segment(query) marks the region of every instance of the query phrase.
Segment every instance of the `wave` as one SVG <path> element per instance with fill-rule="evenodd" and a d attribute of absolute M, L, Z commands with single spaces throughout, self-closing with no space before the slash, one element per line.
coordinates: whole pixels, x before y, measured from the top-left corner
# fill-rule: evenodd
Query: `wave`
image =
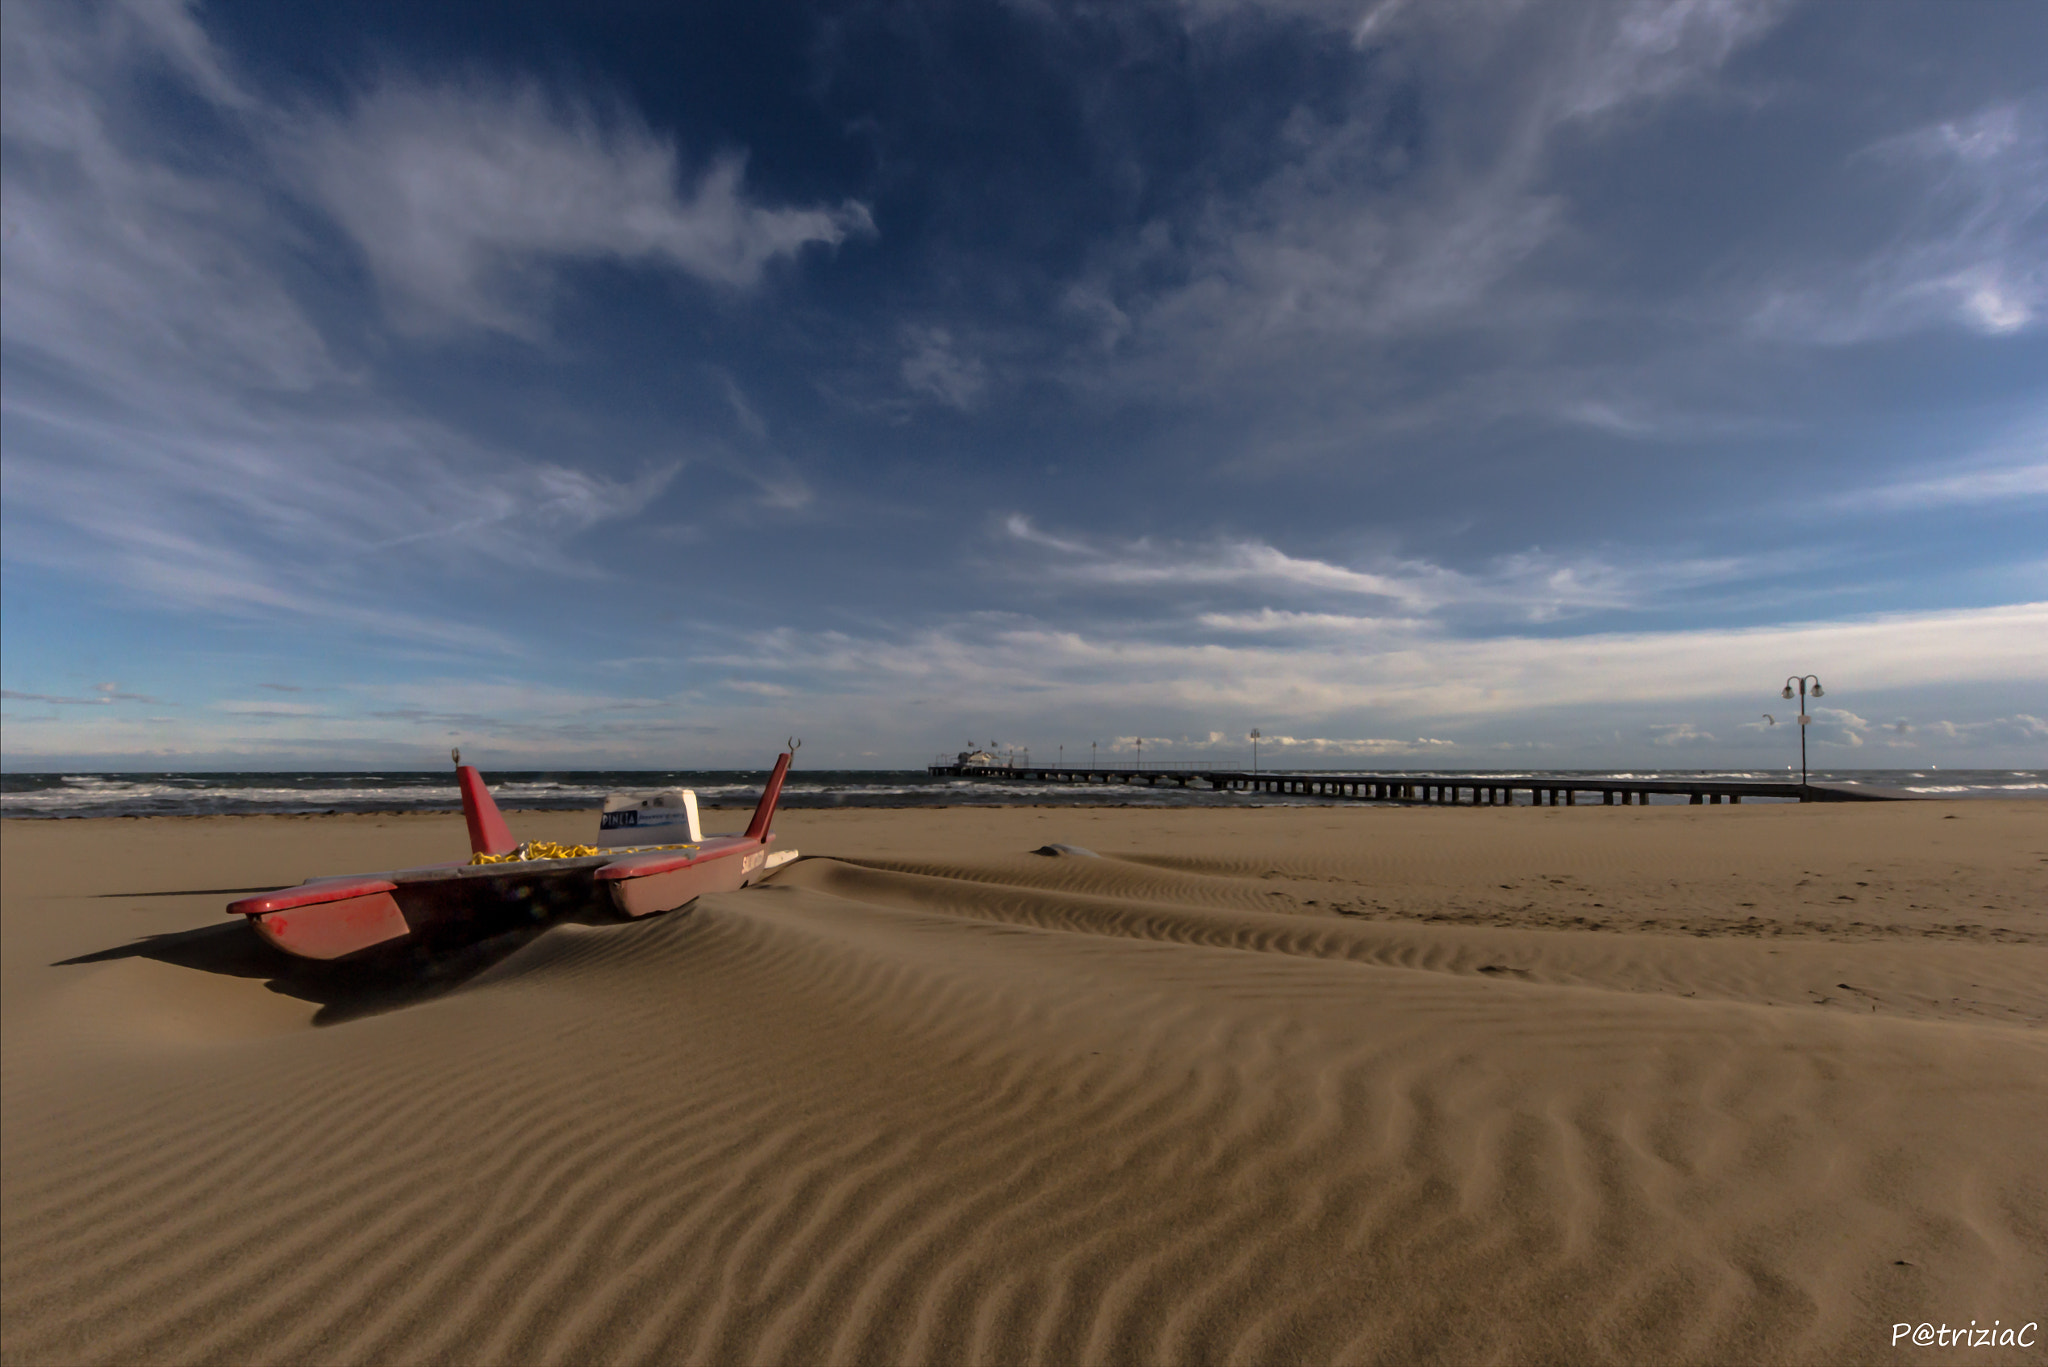
<path fill-rule="evenodd" d="M 0 817 L 38 818 L 102 816 L 450 812 L 460 809 L 459 794 L 450 773 L 429 771 L 337 772 L 0 774 Z M 1320 805 L 1328 799 L 1307 795 L 1239 792 L 1166 785 L 1064 784 L 1017 780 L 936 777 L 920 771 L 827 771 L 793 776 L 781 800 L 790 808 L 989 806 L 1069 806 L 1220 807 Z M 490 774 L 496 800 L 508 810 L 594 809 L 612 792 L 644 796 L 672 787 L 692 787 L 708 808 L 749 807 L 757 800 L 764 775 L 759 772 L 602 770 Z M 2037 770 L 1926 771 L 1814 771 L 1814 781 L 1890 787 L 1928 797 L 2018 797 L 2048 794 L 2048 772 Z M 1639 780 L 1694 778 L 1747 782 L 1784 778 L 1776 770 L 1560 770 L 1520 769 L 1486 774 L 1508 783 L 1549 778 Z M 1449 775 L 1449 770 L 1416 771 L 1417 782 Z M 1363 770 L 1316 771 L 1334 777 Z"/>

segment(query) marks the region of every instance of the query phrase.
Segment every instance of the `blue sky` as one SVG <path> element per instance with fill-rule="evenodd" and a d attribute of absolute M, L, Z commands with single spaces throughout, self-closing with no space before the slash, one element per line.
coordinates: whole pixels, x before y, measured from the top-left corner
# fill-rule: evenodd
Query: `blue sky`
<path fill-rule="evenodd" d="M 1815 763 L 1862 767 L 2048 764 L 2048 18 L 2048 6 L 1684 0 L 1594 3 L 774 5 L 24 4 L 0 8 L 5 253 L 0 253 L 0 644 L 6 765 L 29 768 L 389 767 L 439 763 L 453 742 L 488 766 L 756 766 L 792 731 L 818 766 L 910 765 L 973 741 L 1234 759 L 1258 726 L 1268 754 L 1305 764 L 1780 766 L 1797 751 L 1776 687 L 1793 671 L 1819 674 Z"/>

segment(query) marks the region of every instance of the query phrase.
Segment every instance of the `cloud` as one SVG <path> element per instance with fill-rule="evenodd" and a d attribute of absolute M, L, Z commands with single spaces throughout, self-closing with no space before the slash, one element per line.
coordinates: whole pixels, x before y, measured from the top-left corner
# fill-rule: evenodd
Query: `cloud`
<path fill-rule="evenodd" d="M 797 690 L 789 686 L 765 681 L 734 679 L 727 679 L 724 686 L 737 692 L 767 698 L 779 699 L 795 696 Z"/>
<path fill-rule="evenodd" d="M 1578 60 L 1563 81 L 1557 107 L 1564 118 L 1586 118 L 1609 113 L 1636 101 L 1666 97 L 1700 82 L 1723 65 L 1733 53 L 1774 26 L 1790 7 L 1788 0 L 1636 0 L 1627 5 L 1581 9 L 1586 37 Z"/>
<path fill-rule="evenodd" d="M 1625 5 L 1378 5 L 1362 18 L 1303 5 L 1312 23 L 1342 22 L 1361 51 L 1342 105 L 1303 100 L 1272 140 L 1274 166 L 1256 185 L 1215 192 L 1195 212 L 1155 220 L 1116 246 L 1100 249 L 1065 298 L 1090 335 L 1069 377 L 1081 387 L 1140 382 L 1180 397 L 1202 396 L 1231 381 L 1297 393 L 1314 380 L 1385 385 L 1387 343 L 1552 325 L 1596 308 L 1551 277 L 1520 280 L 1523 266 L 1573 230 L 1574 204 L 1553 179 L 1553 155 L 1562 140 L 1599 138 L 1613 125 L 1687 93 L 1707 89 L 1730 56 L 1771 30 L 1787 7 L 1776 0 L 1644 0 Z M 1125 362 L 1105 375 L 1100 354 L 1107 345 Z M 1198 25 L 1239 11 L 1218 7 L 1198 10 Z"/>
<path fill-rule="evenodd" d="M 189 153 L 174 162 L 143 113 L 132 107 L 135 87 L 167 67 L 211 98 L 220 96 L 217 58 L 181 6 L 27 6 L 8 12 L 0 101 L 7 242 L 0 260 L 6 300 L 6 344 L 15 370 L 29 364 L 101 384 L 140 409 L 160 402 L 172 408 L 190 384 L 294 393 L 339 377 L 333 358 L 270 262 L 280 233 L 260 193 L 214 158 Z"/>
<path fill-rule="evenodd" d="M 1408 739 L 1353 737 L 1301 737 L 1262 733 L 1258 742 L 1261 752 L 1296 752 L 1305 757 L 1409 753 L 1456 745 L 1454 740 L 1425 737 Z M 1251 744 L 1249 735 L 1232 735 L 1212 730 L 1200 737 L 1117 736 L 1104 744 L 1117 748 L 1134 749 L 1140 744 L 1158 750 L 1200 751 L 1211 752 L 1221 749 L 1234 756 L 1243 754 Z"/>
<path fill-rule="evenodd" d="M 322 716 L 326 709 L 314 705 L 254 700 L 226 700 L 211 704 L 214 710 L 236 716 L 261 717 L 286 717 L 295 718 Z"/>
<path fill-rule="evenodd" d="M 1394 638 L 1377 627 L 1354 641 L 1331 638 L 1310 651 L 1283 645 L 1164 640 L 1109 623 L 1096 632 L 1061 630 L 1014 618 L 967 619 L 895 637 L 771 631 L 734 650 L 707 652 L 698 663 L 791 682 L 806 697 L 893 699 L 910 689 L 984 712 L 1038 706 L 1051 695 L 1070 711 L 1144 709 L 1173 725 L 1219 714 L 1310 720 L 1364 711 L 1385 718 L 1507 718 L 1563 707 L 1773 697 L 1787 658 L 1818 663 L 1833 690 L 1866 692 L 1964 683 L 2048 684 L 2048 603 L 1760 627 L 1602 633 L 1563 637 L 1458 638 L 1425 629 Z M 1852 713 L 1829 713 L 1844 735 L 1860 728 Z"/>
<path fill-rule="evenodd" d="M 1653 734 L 1652 744 L 1664 748 L 1689 747 L 1715 743 L 1715 736 L 1688 722 L 1653 725 L 1650 729 Z"/>
<path fill-rule="evenodd" d="M 1650 562 L 1624 568 L 1589 555 L 1566 559 L 1534 549 L 1496 557 L 1482 573 L 1460 571 L 1423 560 L 1382 555 L 1367 569 L 1294 555 L 1257 540 L 1224 538 L 1205 545 L 1160 541 L 1102 542 L 1045 533 L 1019 513 L 1002 523 L 1011 542 L 1054 554 L 1031 562 L 1027 572 L 1036 581 L 1145 591 L 1192 592 L 1220 588 L 1286 593 L 1299 597 L 1376 598 L 1386 601 L 1400 615 L 1370 618 L 1316 611 L 1276 610 L 1266 605 L 1250 611 L 1206 611 L 1199 621 L 1217 631 L 1303 634 L 1354 633 L 1410 625 L 1420 617 L 1490 615 L 1523 621 L 1553 621 L 1576 613 L 1645 607 L 1677 591 L 1779 573 L 1809 558 L 1804 552 L 1712 557 L 1661 556 Z"/>
<path fill-rule="evenodd" d="M 179 609 L 298 620 L 455 649 L 508 650 L 506 634 L 419 608 L 418 586 L 494 564 L 588 579 L 599 572 L 567 547 L 598 524 L 628 520 L 661 498 L 681 466 L 673 457 L 610 473 L 572 451 L 550 460 L 480 440 L 387 395 L 359 363 L 339 359 L 293 281 L 310 243 L 263 173 L 272 124 L 313 139 L 350 165 L 382 136 L 397 137 L 388 176 L 434 172 L 434 125 L 407 142 L 377 99 L 325 121 L 254 104 L 184 7 L 11 10 L 5 42 L 4 299 L 7 557 L 58 568 Z M 488 198 L 445 213 L 458 280 L 435 297 L 457 314 L 497 308 L 495 264 L 641 246 L 642 257 L 739 285 L 812 228 L 741 200 L 736 165 L 708 172 L 690 199 L 656 202 L 651 178 L 674 152 L 629 120 L 610 133 L 545 108 L 538 95 L 413 86 L 399 93 L 446 123 L 493 124 L 449 156 L 481 180 L 485 151 L 521 146 L 586 202 L 538 226 Z M 135 98 L 146 77 L 167 72 L 220 117 L 214 136 L 171 144 Z M 390 206 L 395 288 L 419 309 L 436 286 L 402 247 L 427 232 L 426 199 Z M 609 237 L 576 236 L 577 213 L 624 213 Z M 562 163 L 581 147 L 597 166 L 580 179 Z M 358 144 L 349 141 L 357 112 L 368 118 Z"/>
<path fill-rule="evenodd" d="M 963 353 L 950 332 L 943 327 L 911 328 L 905 333 L 905 355 L 899 368 L 903 384 L 914 393 L 964 412 L 973 409 L 987 386 L 987 369 L 980 359 Z"/>
<path fill-rule="evenodd" d="M 1841 510 L 1908 511 L 1944 507 L 2004 503 L 2048 496 L 2048 423 L 2036 422 L 2018 435 L 1966 460 L 1925 464 L 1909 474 L 1867 487 L 1842 491 L 1829 500 L 1830 506 Z"/>
<path fill-rule="evenodd" d="M 369 264 L 396 323 L 427 334 L 484 328 L 531 338 L 539 332 L 554 268 L 567 262 L 607 260 L 668 267 L 713 284 L 739 289 L 754 284 L 770 261 L 874 231 L 865 205 L 770 209 L 751 202 L 743 191 L 745 157 L 723 154 L 685 187 L 676 146 L 622 106 L 599 112 L 586 104 L 549 95 L 531 83 L 487 80 L 432 84 L 395 75 L 370 88 L 339 114 L 311 116 L 289 128 L 279 152 L 309 193 L 351 236 Z"/>
<path fill-rule="evenodd" d="M 1259 743 L 1262 749 L 1269 747 L 1281 751 L 1299 751 L 1309 755 L 1340 755 L 1410 753 L 1457 745 L 1456 741 L 1442 738 L 1420 737 L 1409 739 L 1379 738 L 1350 738 L 1296 737 L 1284 735 L 1262 735 Z"/>
<path fill-rule="evenodd" d="M 1960 722 L 1944 719 L 1911 724 L 1899 723 L 1902 736 L 1918 733 L 1975 746 L 1995 744 L 2008 749 L 2018 747 L 2023 754 L 2029 749 L 2048 746 L 2048 720 L 2023 712 L 1974 722 Z"/>
<path fill-rule="evenodd" d="M 101 683 L 94 686 L 90 696 L 69 696 L 7 690 L 0 690 L 0 697 L 21 701 L 34 701 L 58 705 L 79 705 L 92 706 L 109 705 L 119 702 L 133 702 L 163 706 L 162 700 L 143 694 L 120 691 L 116 683 Z"/>
<path fill-rule="evenodd" d="M 285 414 L 192 413 L 186 426 L 90 417 L 21 398 L 15 391 L 4 402 L 12 433 L 4 482 L 12 518 L 37 515 L 10 533 L 9 557 L 113 582 L 144 597 L 188 609 L 342 624 L 374 634 L 491 650 L 507 649 L 508 639 L 493 630 L 388 605 L 378 599 L 375 582 L 398 556 L 457 566 L 477 558 L 590 578 L 596 571 L 563 553 L 561 544 L 604 521 L 629 517 L 660 496 L 678 467 L 656 468 L 626 482 L 552 463 L 498 459 L 437 424 L 367 413 L 341 421 Z"/>
<path fill-rule="evenodd" d="M 1940 325 L 1959 326 L 1991 336 L 2029 329 L 2048 309 L 2048 238 L 2041 225 L 2048 210 L 2048 96 L 2038 95 L 1988 105 L 1965 117 L 1945 120 L 1870 144 L 1852 164 L 1861 172 L 1904 181 L 1914 193 L 1896 228 L 1882 245 L 1859 260 L 1835 262 L 1780 284 L 1769 292 L 1751 320 L 1757 331 L 1828 344 L 1851 344 Z"/>
<path fill-rule="evenodd" d="M 765 443 L 769 440 L 769 430 L 765 420 L 729 371 L 717 367 L 714 373 L 741 429 L 756 442 Z"/>

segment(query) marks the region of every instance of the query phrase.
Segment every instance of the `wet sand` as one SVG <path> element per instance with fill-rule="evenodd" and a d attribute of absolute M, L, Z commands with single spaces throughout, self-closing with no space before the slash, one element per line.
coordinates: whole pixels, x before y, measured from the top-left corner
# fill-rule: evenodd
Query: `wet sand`
<path fill-rule="evenodd" d="M 2048 1361 L 2048 1350 L 1893 1347 L 1892 1326 L 2048 1319 L 2048 802 L 1534 809 L 983 809 L 782 813 L 777 832 L 807 855 L 760 886 L 636 924 L 560 924 L 424 962 L 318 966 L 284 959 L 220 913 L 243 890 L 460 855 L 460 817 L 164 818 L 0 823 L 0 1348 L 4 1362 L 637 1362 Z M 592 814 L 512 814 L 521 838 L 587 839 Z M 1032 855 L 1049 840 L 1088 847 L 1100 858 Z"/>

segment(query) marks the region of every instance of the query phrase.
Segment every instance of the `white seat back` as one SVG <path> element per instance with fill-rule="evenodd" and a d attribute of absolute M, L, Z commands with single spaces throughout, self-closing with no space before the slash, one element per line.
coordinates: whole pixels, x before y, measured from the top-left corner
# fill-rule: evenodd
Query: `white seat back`
<path fill-rule="evenodd" d="M 672 789 L 647 797 L 616 793 L 607 797 L 600 818 L 600 829 L 595 843 L 601 848 L 647 845 L 667 845 L 699 842 L 703 839 L 696 794 L 693 790 Z"/>

